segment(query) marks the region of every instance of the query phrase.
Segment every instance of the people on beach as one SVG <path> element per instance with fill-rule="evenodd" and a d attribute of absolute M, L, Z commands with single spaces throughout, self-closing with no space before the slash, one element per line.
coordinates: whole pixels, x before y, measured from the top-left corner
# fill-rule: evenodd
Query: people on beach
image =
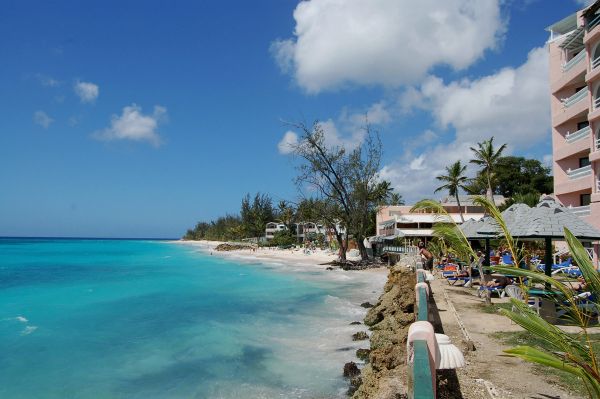
<path fill-rule="evenodd" d="M 512 279 L 508 277 L 504 276 L 496 276 L 490 281 L 485 284 L 485 286 L 490 287 L 504 287 L 512 283 Z"/>
<path fill-rule="evenodd" d="M 419 254 L 420 254 L 423 261 L 423 266 L 425 270 L 432 270 L 433 266 L 433 254 L 429 251 L 427 250 L 424 242 L 419 242 L 418 246 L 419 248 Z"/>

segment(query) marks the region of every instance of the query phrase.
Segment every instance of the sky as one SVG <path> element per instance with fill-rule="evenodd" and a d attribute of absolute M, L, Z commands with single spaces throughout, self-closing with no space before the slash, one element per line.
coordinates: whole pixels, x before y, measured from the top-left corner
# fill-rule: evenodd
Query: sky
<path fill-rule="evenodd" d="M 237 212 L 245 193 L 266 192 L 275 200 L 297 200 L 298 192 L 294 182 L 298 161 L 289 152 L 289 145 L 299 138 L 294 123 L 321 121 L 328 144 L 352 147 L 362 140 L 365 113 L 384 144 L 381 173 L 409 203 L 434 195 L 435 179 L 452 161 L 470 159 L 469 147 L 494 135 L 496 143 L 508 143 L 507 153 L 535 158 L 547 164 L 551 162 L 548 62 L 546 27 L 583 7 L 586 2 L 571 0 L 363 0 L 153 1 L 105 1 L 101 2 L 4 0 L 0 22 L 0 236 L 125 237 L 175 238 L 199 221 Z"/>

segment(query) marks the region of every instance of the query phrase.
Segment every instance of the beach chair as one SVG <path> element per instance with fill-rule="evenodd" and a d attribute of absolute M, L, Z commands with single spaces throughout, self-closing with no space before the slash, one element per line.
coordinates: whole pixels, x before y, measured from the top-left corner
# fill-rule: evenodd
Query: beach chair
<path fill-rule="evenodd" d="M 506 253 L 502 255 L 502 264 L 509 265 L 513 265 L 514 263 L 512 259 L 512 255 L 508 253 Z"/>
<path fill-rule="evenodd" d="M 523 302 L 525 301 L 525 297 L 523 291 L 519 286 L 515 285 L 507 285 L 504 289 L 505 294 L 512 298 L 516 299 Z M 541 301 L 539 297 L 529 297 L 527 303 L 530 308 L 536 311 L 539 316 L 540 313 L 541 305 Z M 515 311 L 515 307 L 513 306 L 512 310 Z"/>

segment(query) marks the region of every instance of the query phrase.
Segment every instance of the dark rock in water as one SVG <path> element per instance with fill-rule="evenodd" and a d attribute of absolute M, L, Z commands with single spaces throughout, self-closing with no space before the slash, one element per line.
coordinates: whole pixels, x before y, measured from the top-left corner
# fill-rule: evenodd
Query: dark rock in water
<path fill-rule="evenodd" d="M 355 377 L 359 375 L 360 375 L 360 371 L 356 363 L 352 362 L 349 362 L 344 365 L 343 376 L 348 378 Z"/>
<path fill-rule="evenodd" d="M 362 383 L 362 380 L 360 376 L 357 376 L 350 379 L 350 385 L 347 392 L 348 396 L 350 396 L 354 394 L 358 389 Z"/>
<path fill-rule="evenodd" d="M 363 331 L 360 331 L 352 335 L 352 337 L 353 341 L 357 341 L 364 340 L 368 339 L 369 337 L 367 333 Z"/>
<path fill-rule="evenodd" d="M 366 361 L 364 362 L 368 361 L 370 352 L 370 349 L 358 349 L 356 352 L 356 356 L 361 360 Z"/>
<path fill-rule="evenodd" d="M 344 347 L 336 349 L 336 351 L 348 351 L 354 349 L 351 347 Z"/>
<path fill-rule="evenodd" d="M 334 268 L 330 266 L 325 269 L 327 270 L 334 270 Z"/>
<path fill-rule="evenodd" d="M 372 308 L 374 305 L 369 302 L 364 302 L 363 304 L 362 302 L 360 306 L 364 308 Z"/>
<path fill-rule="evenodd" d="M 351 325 L 359 325 L 363 324 L 359 321 L 354 321 L 349 324 Z"/>

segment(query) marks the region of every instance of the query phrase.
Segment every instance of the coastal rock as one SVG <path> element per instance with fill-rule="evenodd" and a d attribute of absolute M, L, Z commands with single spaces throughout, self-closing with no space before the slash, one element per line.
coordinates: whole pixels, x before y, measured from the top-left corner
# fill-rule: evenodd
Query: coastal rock
<path fill-rule="evenodd" d="M 356 363 L 352 362 L 349 362 L 344 365 L 343 373 L 344 377 L 349 377 L 347 378 L 355 377 L 360 375 L 360 371 Z"/>
<path fill-rule="evenodd" d="M 370 326 L 372 333 L 370 339 L 369 363 L 361 371 L 361 384 L 351 397 L 354 399 L 393 399 L 405 397 L 406 391 L 404 384 L 406 380 L 405 351 L 408 328 L 415 319 L 414 312 L 414 286 L 416 282 L 416 274 L 400 264 L 391 268 L 383 293 L 376 304 L 369 310 L 364 320 L 364 324 Z"/>
<path fill-rule="evenodd" d="M 352 340 L 355 341 L 365 340 L 369 338 L 368 334 L 367 333 L 363 331 L 360 331 L 352 335 Z"/>
<path fill-rule="evenodd" d="M 359 321 L 354 321 L 349 324 L 351 325 L 359 325 L 363 324 Z"/>
<path fill-rule="evenodd" d="M 224 251 L 222 252 L 229 251 L 241 250 L 252 249 L 253 247 L 254 246 L 248 244 L 228 243 L 224 243 L 217 245 L 215 248 L 216 251 Z"/>
<path fill-rule="evenodd" d="M 359 349 L 356 351 L 356 355 L 360 360 L 367 361 L 369 360 L 370 349 Z"/>
<path fill-rule="evenodd" d="M 362 302 L 360 306 L 364 308 L 372 308 L 374 305 L 369 302 Z"/>

